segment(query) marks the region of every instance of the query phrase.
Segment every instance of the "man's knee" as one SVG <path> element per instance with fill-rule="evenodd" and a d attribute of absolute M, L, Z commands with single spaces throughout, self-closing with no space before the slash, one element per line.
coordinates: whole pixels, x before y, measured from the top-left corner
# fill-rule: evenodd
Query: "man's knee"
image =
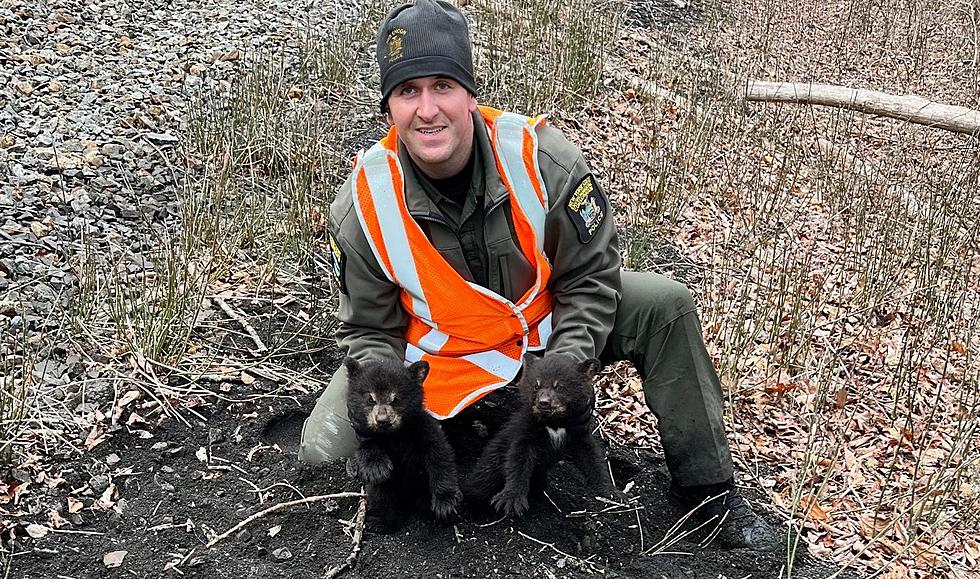
<path fill-rule="evenodd" d="M 631 317 L 638 317 L 645 320 L 653 327 L 647 330 L 655 332 L 682 316 L 697 311 L 692 293 L 684 284 L 652 272 L 622 272 L 623 290 L 620 310 Z"/>
<path fill-rule="evenodd" d="M 299 459 L 303 462 L 315 464 L 334 459 L 352 456 L 356 448 L 356 438 L 347 415 L 346 403 L 347 395 L 347 379 L 346 370 L 342 365 L 335 373 L 326 389 L 317 402 L 312 412 L 304 423 L 300 439 Z"/>

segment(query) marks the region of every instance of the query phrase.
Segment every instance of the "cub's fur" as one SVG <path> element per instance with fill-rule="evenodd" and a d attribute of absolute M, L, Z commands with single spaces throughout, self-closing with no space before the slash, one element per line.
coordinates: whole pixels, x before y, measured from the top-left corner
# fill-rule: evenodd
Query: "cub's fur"
<path fill-rule="evenodd" d="M 604 495 L 610 494 L 614 488 L 598 442 L 593 435 L 594 423 L 592 414 L 595 402 L 592 380 L 601 365 L 597 359 L 590 359 L 578 364 L 568 356 L 551 356 L 541 359 L 526 353 L 522 378 L 518 384 L 522 405 L 494 437 L 484 450 L 477 465 L 465 483 L 464 490 L 468 500 L 479 505 L 490 503 L 500 512 L 518 516 L 527 511 L 529 492 L 544 490 L 549 469 L 564 455 L 569 455 L 590 486 Z"/>
<path fill-rule="evenodd" d="M 457 479 L 457 471 L 453 452 L 438 422 L 424 410 L 422 384 L 429 370 L 428 362 L 420 361 L 407 367 L 395 362 L 372 362 L 361 364 L 350 356 L 343 360 L 349 376 L 348 414 L 359 443 L 355 458 L 358 474 L 367 487 L 367 525 L 375 531 L 394 531 L 404 522 L 405 507 L 424 499 L 437 518 L 445 518 L 454 513 L 462 498 Z"/>

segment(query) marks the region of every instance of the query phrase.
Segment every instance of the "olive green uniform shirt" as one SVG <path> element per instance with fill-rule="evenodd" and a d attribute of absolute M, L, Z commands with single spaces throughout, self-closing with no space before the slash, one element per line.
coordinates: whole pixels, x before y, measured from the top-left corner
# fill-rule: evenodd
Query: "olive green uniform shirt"
<path fill-rule="evenodd" d="M 582 153 L 551 126 L 538 126 L 538 162 L 548 199 L 544 247 L 553 269 L 549 286 L 554 296 L 553 329 L 546 351 L 574 355 L 578 360 L 600 355 L 614 322 L 621 291 L 620 258 L 613 215 L 605 194 L 594 180 Z M 512 224 L 509 194 L 501 181 L 482 116 L 474 112 L 476 155 L 469 197 L 480 198 L 473 191 L 482 191 L 482 227 L 458 227 L 461 218 L 451 219 L 421 182 L 403 145 L 399 142 L 399 155 L 404 176 L 404 192 L 409 212 L 439 252 L 465 280 L 476 281 L 466 256 L 476 250 L 485 254 L 485 287 L 515 302 L 535 282 L 535 268 L 521 252 Z M 404 360 L 405 344 L 404 333 L 409 318 L 399 302 L 400 288 L 386 277 L 373 254 L 353 208 L 353 173 L 340 189 L 330 209 L 330 232 L 341 253 L 333 256 L 335 269 L 340 275 L 338 345 L 360 361 L 385 358 Z"/>

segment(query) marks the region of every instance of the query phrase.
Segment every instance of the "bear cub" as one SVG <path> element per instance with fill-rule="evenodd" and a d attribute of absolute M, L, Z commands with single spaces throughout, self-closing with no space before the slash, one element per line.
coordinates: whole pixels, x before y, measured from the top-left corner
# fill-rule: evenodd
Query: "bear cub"
<path fill-rule="evenodd" d="M 569 456 L 590 487 L 603 495 L 610 495 L 615 490 L 601 448 L 593 433 L 595 426 L 593 415 L 595 398 L 592 381 L 601 364 L 596 358 L 579 363 L 567 356 L 551 356 L 540 359 L 532 354 L 525 354 L 523 373 L 518 385 L 521 405 L 487 445 L 473 471 L 464 483 L 464 492 L 468 500 L 478 506 L 489 504 L 504 514 L 519 516 L 529 509 L 529 493 L 544 491 L 548 472 L 562 457 Z"/>
<path fill-rule="evenodd" d="M 348 415 L 359 443 L 355 456 L 355 464 L 359 476 L 366 486 L 367 503 L 366 526 L 377 532 L 394 532 L 404 523 L 408 507 L 421 506 L 441 519 L 453 515 L 463 496 L 459 488 L 454 454 L 438 422 L 424 410 L 422 384 L 429 371 L 428 362 L 419 361 L 407 367 L 394 361 L 360 363 L 348 356 L 344 361 L 349 376 Z"/>

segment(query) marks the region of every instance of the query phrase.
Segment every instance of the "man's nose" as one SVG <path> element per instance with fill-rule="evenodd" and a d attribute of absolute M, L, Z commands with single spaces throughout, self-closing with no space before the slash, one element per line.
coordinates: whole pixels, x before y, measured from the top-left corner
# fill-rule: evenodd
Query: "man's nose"
<path fill-rule="evenodd" d="M 435 96 L 429 90 L 425 89 L 421 91 L 417 112 L 418 118 L 425 120 L 431 120 L 438 114 L 438 107 L 435 100 Z"/>

